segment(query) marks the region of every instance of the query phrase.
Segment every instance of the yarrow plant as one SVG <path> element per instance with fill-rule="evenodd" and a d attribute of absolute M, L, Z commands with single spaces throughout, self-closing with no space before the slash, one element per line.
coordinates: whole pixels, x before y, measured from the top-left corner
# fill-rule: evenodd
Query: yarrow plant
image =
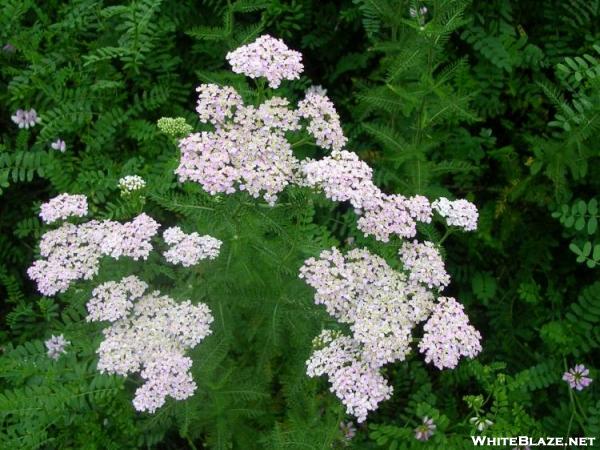
<path fill-rule="evenodd" d="M 47 232 L 43 235 L 40 244 L 40 253 L 43 259 L 37 260 L 28 270 L 28 275 L 37 283 L 38 289 L 42 294 L 50 296 L 66 291 L 72 283 L 78 280 L 90 280 L 98 273 L 101 257 L 108 256 L 117 259 L 124 256 L 137 260 L 147 258 L 152 248 L 150 240 L 157 232 L 160 224 L 145 214 L 141 214 L 131 221 L 123 224 L 111 220 L 98 221 L 94 220 L 77 225 L 69 223 L 65 223 L 58 228 Z"/>
<path fill-rule="evenodd" d="M 347 202 L 358 215 L 357 229 L 378 241 L 399 246 L 397 269 L 365 247 L 343 252 L 333 246 L 304 261 L 299 276 L 315 290 L 314 302 L 341 324 L 342 331 L 325 328 L 314 340 L 314 349 L 306 363 L 307 376 L 328 376 L 332 391 L 359 423 L 394 393 L 382 370 L 386 364 L 405 360 L 413 349 L 414 333 L 422 323 L 425 333 L 417 348 L 439 369 L 455 367 L 462 356 L 473 357 L 481 350 L 480 335 L 469 323 L 460 303 L 439 293 L 451 282 L 436 244 L 417 239 L 418 223 L 430 224 L 440 219 L 448 225 L 472 231 L 476 227 L 477 211 L 473 203 L 443 199 L 432 202 L 422 195 L 406 196 L 381 191 L 373 181 L 373 171 L 357 154 L 345 149 L 347 141 L 334 105 L 322 89 L 309 88 L 297 105 L 265 88 L 262 80 L 258 80 L 258 104 L 249 103 L 232 87 L 206 83 L 198 87 L 197 113 L 200 121 L 210 126 L 209 131 L 193 132 L 183 119 L 160 119 L 160 128 L 178 139 L 181 156 L 175 172 L 179 182 L 196 182 L 211 196 L 244 192 L 274 207 L 288 185 L 324 196 L 334 202 Z M 154 290 L 138 276 L 130 275 L 95 286 L 87 303 L 88 321 L 108 323 L 99 351 L 98 371 L 122 375 L 138 373 L 145 383 L 137 389 L 133 403 L 137 410 L 155 412 L 169 398 L 182 399 L 191 396 L 197 387 L 190 373 L 192 362 L 185 352 L 200 343 L 209 334 L 213 316 L 206 305 L 181 302 Z M 128 222 L 90 220 L 81 224 L 65 223 L 43 235 L 40 245 L 40 259 L 27 271 L 43 295 L 62 293 L 78 280 L 91 280 L 98 274 L 102 258 L 127 258 L 141 262 L 149 258 L 160 224 L 143 212 Z M 303 70 L 301 55 L 270 36 L 265 36 L 228 54 L 233 71 L 254 78 L 265 78 L 271 88 L 277 88 L 283 80 L 298 80 Z M 161 234 L 168 247 L 163 254 L 165 261 L 187 268 L 218 257 L 222 242 L 211 236 L 185 232 L 176 224 Z M 83 200 L 60 196 L 42 207 L 46 223 L 84 215 Z M 331 153 L 320 159 L 298 159 L 293 147 L 311 142 Z M 144 186 L 142 178 L 131 176 L 120 179 L 121 192 L 132 192 Z"/>
<path fill-rule="evenodd" d="M 478 216 L 475 206 L 466 200 L 451 201 L 443 198 L 431 203 L 426 197 L 384 193 L 374 184 L 372 169 L 354 153 L 343 148 L 347 142 L 335 107 L 322 89 L 309 88 L 296 108 L 286 99 L 274 95 L 257 105 L 246 105 L 241 95 L 231 87 L 205 84 L 197 88 L 199 96 L 196 110 L 201 122 L 211 124 L 215 131 L 190 134 L 179 141 L 181 160 L 176 172 L 181 182 L 196 181 L 211 195 L 246 191 L 255 198 L 261 196 L 273 207 L 284 188 L 292 184 L 310 188 L 337 202 L 349 202 L 359 216 L 357 227 L 367 236 L 386 243 L 395 238 L 413 240 L 403 243 L 399 253 L 403 266 L 403 272 L 394 270 L 381 258 L 365 248 L 354 250 L 345 255 L 335 248 L 323 251 L 318 258 L 308 258 L 300 270 L 300 277 L 316 290 L 315 303 L 324 305 L 331 316 L 350 327 L 351 337 L 326 330 L 315 340 L 315 351 L 307 363 L 308 376 L 328 375 L 333 391 L 360 422 L 384 400 L 390 398 L 392 389 L 380 372 L 383 365 L 405 359 L 411 349 L 412 334 L 417 325 L 425 321 L 425 334 L 418 349 L 439 369 L 455 367 L 461 356 L 473 357 L 481 350 L 479 333 L 470 325 L 460 306 L 455 300 L 436 295 L 451 282 L 441 256 L 433 243 L 415 241 L 418 222 L 431 224 L 435 213 L 449 225 L 469 231 L 476 229 Z M 234 72 L 254 78 L 265 77 L 272 88 L 277 87 L 282 79 L 296 79 L 302 71 L 300 56 L 269 36 L 262 36 L 257 41 L 227 54 Z M 321 159 L 297 160 L 289 138 L 303 132 L 314 140 L 317 146 L 332 152 Z M 195 263 L 196 257 L 164 255 L 173 262 Z M 177 255 L 190 254 L 182 249 Z M 189 242 L 186 247 L 197 248 Z"/>
<path fill-rule="evenodd" d="M 450 277 L 446 271 L 441 256 L 435 247 L 432 242 L 421 243 L 415 241 L 411 242 L 405 242 L 399 252 L 401 260 L 404 266 L 409 272 L 409 276 L 413 281 L 422 283 L 426 285 L 430 288 L 442 288 L 448 285 L 450 281 Z"/>
<path fill-rule="evenodd" d="M 201 92 L 215 92 L 211 100 L 203 99 L 203 107 L 208 111 L 200 119 L 210 121 L 215 128 L 214 132 L 193 133 L 180 141 L 181 159 L 176 172 L 181 182 L 189 180 L 200 183 L 205 190 L 213 195 L 220 193 L 232 194 L 237 190 L 244 191 L 255 197 L 261 196 L 270 204 L 274 204 L 279 193 L 295 178 L 298 160 L 294 157 L 290 143 L 284 137 L 286 131 L 298 128 L 298 117 L 288 107 L 287 99 L 274 98 L 257 108 L 237 103 L 234 112 L 231 89 L 215 89 L 209 85 L 202 85 Z M 230 117 L 232 119 L 222 123 L 221 119 Z"/>
<path fill-rule="evenodd" d="M 132 274 L 117 281 L 108 281 L 94 288 L 87 304 L 87 321 L 111 323 L 103 330 L 104 340 L 98 349 L 98 371 L 122 375 L 138 373 L 146 382 L 137 389 L 133 404 L 137 410 L 153 412 L 163 404 L 168 396 L 179 400 L 191 396 L 196 389 L 196 385 L 190 373 L 192 362 L 183 352 L 195 346 L 211 333 L 212 314 L 205 304 L 193 304 L 188 300 L 179 303 L 157 291 L 147 292 L 150 285 Z M 59 228 L 45 232 L 40 243 L 40 253 L 43 259 L 34 262 L 28 271 L 30 277 L 37 282 L 39 291 L 45 295 L 53 295 L 66 291 L 74 281 L 91 279 L 98 274 L 101 257 L 128 257 L 134 260 L 146 260 L 153 248 L 151 241 L 158 231 L 159 222 L 142 213 L 129 222 L 101 221 L 94 220 L 80 224 L 63 223 Z M 214 259 L 218 254 L 221 242 L 209 236 L 185 235 L 177 226 L 164 231 L 167 243 L 176 244 L 167 258 L 187 265 L 192 259 L 196 264 L 199 259 Z M 82 195 L 61 194 L 42 206 L 40 216 L 48 224 L 73 216 L 82 217 L 87 214 L 87 198 Z M 68 343 L 62 335 L 46 341 L 49 357 L 57 359 Z"/>
<path fill-rule="evenodd" d="M 446 198 L 442 197 L 434 202 L 433 201 L 432 206 L 442 217 L 446 218 L 448 225 L 462 228 L 467 231 L 474 231 L 477 227 L 478 213 L 475 205 L 463 199 L 452 201 Z"/>
<path fill-rule="evenodd" d="M 426 362 L 432 362 L 439 369 L 456 367 L 461 356 L 474 357 L 481 351 L 480 339 L 482 335 L 469 324 L 468 318 L 464 312 L 463 306 L 452 297 L 440 297 L 431 317 L 424 326 L 425 333 L 419 345 L 419 350 L 424 353 Z"/>

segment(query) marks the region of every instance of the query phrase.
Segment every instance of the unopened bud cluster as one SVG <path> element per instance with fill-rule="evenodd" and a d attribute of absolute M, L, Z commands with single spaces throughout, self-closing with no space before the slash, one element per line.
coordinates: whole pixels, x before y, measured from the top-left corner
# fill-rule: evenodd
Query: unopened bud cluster
<path fill-rule="evenodd" d="M 120 179 L 118 185 L 121 191 L 121 195 L 128 195 L 136 191 L 143 189 L 147 185 L 144 179 L 137 175 L 129 175 Z"/>

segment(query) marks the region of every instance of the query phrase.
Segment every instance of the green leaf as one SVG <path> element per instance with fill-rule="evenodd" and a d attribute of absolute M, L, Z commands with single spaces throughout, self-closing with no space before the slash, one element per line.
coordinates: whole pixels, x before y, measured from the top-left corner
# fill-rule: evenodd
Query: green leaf
<path fill-rule="evenodd" d="M 573 216 L 569 216 L 565 219 L 564 223 L 565 227 L 570 228 L 572 227 L 575 221 L 575 217 Z"/>
<path fill-rule="evenodd" d="M 479 272 L 474 275 L 472 282 L 472 288 L 475 295 L 478 299 L 482 300 L 485 304 L 491 299 L 495 296 L 497 284 L 495 279 L 490 273 L 484 272 Z"/>
<path fill-rule="evenodd" d="M 590 218 L 587 225 L 587 230 L 588 234 L 592 235 L 593 234 L 596 232 L 598 224 L 598 221 L 596 217 L 594 216 Z"/>
<path fill-rule="evenodd" d="M 581 250 L 575 243 L 571 243 L 569 246 L 569 249 L 574 253 L 577 255 L 581 255 L 582 254 Z"/>

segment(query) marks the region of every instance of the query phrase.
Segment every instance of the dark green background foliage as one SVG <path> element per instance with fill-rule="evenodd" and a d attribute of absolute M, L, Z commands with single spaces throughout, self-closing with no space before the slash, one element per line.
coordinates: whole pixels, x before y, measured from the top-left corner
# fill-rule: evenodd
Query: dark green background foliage
<path fill-rule="evenodd" d="M 4 0 L 0 3 L 0 46 L 10 43 L 16 50 L 0 52 L 0 346 L 0 449 L 126 449 L 130 448 L 303 449 L 445 449 L 472 448 L 470 418 L 480 414 L 495 423 L 485 433 L 496 436 L 600 436 L 600 398 L 596 379 L 586 391 L 571 393 L 561 377 L 566 368 L 584 362 L 595 379 L 600 343 L 600 232 L 598 228 L 600 192 L 600 2 L 575 0 L 508 1 L 292 0 L 212 0 L 64 1 Z M 284 93 L 295 99 L 313 81 L 324 86 L 340 112 L 350 148 L 373 166 L 378 184 L 388 192 L 469 198 L 481 210 L 478 232 L 443 237 L 431 226 L 419 230 L 433 241 L 444 240 L 447 266 L 454 280 L 447 293 L 460 299 L 483 338 L 483 354 L 451 371 L 437 371 L 416 356 L 385 369 L 396 393 L 359 428 L 353 441 L 345 443 L 337 424 L 346 419 L 342 405 L 328 391 L 325 380 L 309 379 L 303 372 L 312 339 L 330 319 L 312 303 L 312 292 L 296 275 L 303 260 L 332 245 L 360 245 L 368 240 L 355 229 L 355 214 L 299 189 L 288 189 L 273 209 L 242 195 L 212 198 L 195 185 L 176 183 L 177 147 L 155 125 L 160 116 L 181 116 L 201 130 L 194 112 L 194 86 L 206 81 L 233 85 L 247 97 L 253 95 L 244 79 L 228 72 L 224 54 L 264 33 L 279 37 L 304 54 L 305 78 L 284 85 Z M 139 379 L 100 375 L 95 368 L 100 329 L 85 322 L 85 304 L 95 284 L 133 271 L 176 298 L 206 302 L 214 313 L 213 334 L 192 351 L 197 394 L 184 402 L 170 401 L 154 415 L 136 413 L 130 402 Z M 140 266 L 125 262 L 107 265 L 94 283 L 82 283 L 57 298 L 40 297 L 24 272 L 36 256 L 38 240 L 44 229 L 37 215 L 40 203 L 61 192 L 87 194 L 94 217 L 127 220 L 142 207 L 164 225 L 180 224 L 184 230 L 210 234 L 225 241 L 219 258 L 194 270 L 172 269 L 155 257 Z M 148 183 L 143 197 L 121 198 L 116 181 L 127 174 L 140 174 Z M 46 357 L 43 340 L 61 332 L 72 342 L 68 353 L 55 362 Z M 44 121 L 31 130 L 19 130 L 9 119 L 16 109 L 34 107 Z M 428 443 L 415 441 L 412 432 L 423 416 L 433 417 L 439 428 Z M 367 241 L 391 262 L 398 243 L 384 246 Z M 54 151 L 48 145 L 60 136 L 68 144 L 65 154 Z M 412 17 L 409 11 L 424 6 L 428 12 Z"/>

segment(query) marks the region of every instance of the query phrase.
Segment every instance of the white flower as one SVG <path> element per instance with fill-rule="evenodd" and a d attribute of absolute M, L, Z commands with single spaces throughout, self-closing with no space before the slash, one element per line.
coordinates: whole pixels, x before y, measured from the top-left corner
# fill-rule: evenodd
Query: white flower
<path fill-rule="evenodd" d="M 129 175 L 120 179 L 118 184 L 122 195 L 126 195 L 138 190 L 143 189 L 146 184 L 143 178 L 139 176 L 135 175 Z"/>
<path fill-rule="evenodd" d="M 482 431 L 493 425 L 493 422 L 487 419 L 477 416 L 470 418 L 469 422 L 474 425 L 477 429 L 477 430 L 481 432 Z"/>
<path fill-rule="evenodd" d="M 51 144 L 51 148 L 52 148 L 61 152 L 64 153 L 66 149 L 66 145 L 65 141 L 61 139 L 58 139 L 52 143 Z"/>
<path fill-rule="evenodd" d="M 443 196 L 432 203 L 432 208 L 445 218 L 448 225 L 451 226 L 455 226 L 463 229 L 466 231 L 473 231 L 477 229 L 478 213 L 476 206 L 472 203 L 464 199 L 451 201 Z"/>
<path fill-rule="evenodd" d="M 87 197 L 84 195 L 72 195 L 64 193 L 51 199 L 47 202 L 41 205 L 40 217 L 45 223 L 50 224 L 60 220 L 64 220 L 71 216 L 78 217 L 83 217 L 87 215 L 88 209 Z"/>
<path fill-rule="evenodd" d="M 166 243 L 170 244 L 170 248 L 164 255 L 167 261 L 173 264 L 181 264 L 186 267 L 192 266 L 205 259 L 215 259 L 218 255 L 222 241 L 208 235 L 201 236 L 195 232 L 188 234 L 184 233 L 179 227 L 171 227 L 164 231 L 163 236 Z"/>
<path fill-rule="evenodd" d="M 266 77 L 271 88 L 278 88 L 282 80 L 288 80 L 299 79 L 301 73 L 303 72 L 302 55 L 298 52 L 289 49 L 281 39 L 277 39 L 267 35 L 263 35 L 250 44 L 240 47 L 226 55 L 226 58 L 232 66 L 233 73 L 241 73 L 251 78 Z"/>

